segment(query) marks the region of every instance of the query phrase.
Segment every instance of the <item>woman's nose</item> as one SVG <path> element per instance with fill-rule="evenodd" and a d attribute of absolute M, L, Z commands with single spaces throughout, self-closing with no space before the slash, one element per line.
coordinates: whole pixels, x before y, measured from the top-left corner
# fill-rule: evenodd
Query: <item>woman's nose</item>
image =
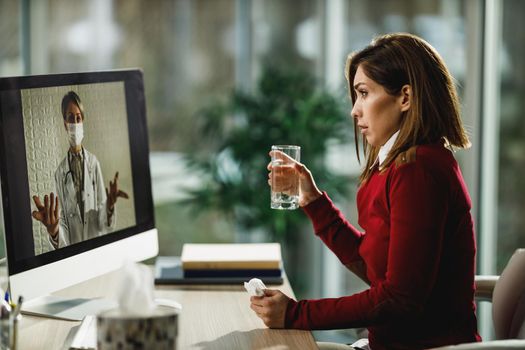
<path fill-rule="evenodd" d="M 355 119 L 358 119 L 360 117 L 360 113 L 358 113 L 357 103 L 356 105 L 355 103 L 351 111 L 351 117 Z"/>

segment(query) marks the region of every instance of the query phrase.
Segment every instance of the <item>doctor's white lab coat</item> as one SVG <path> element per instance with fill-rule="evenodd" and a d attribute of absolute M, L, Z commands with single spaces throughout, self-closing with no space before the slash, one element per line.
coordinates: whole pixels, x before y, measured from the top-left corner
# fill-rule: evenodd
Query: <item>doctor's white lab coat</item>
<path fill-rule="evenodd" d="M 77 203 L 76 191 L 73 178 L 73 174 L 70 170 L 69 156 L 69 152 L 59 165 L 55 173 L 55 181 L 59 202 L 60 210 L 59 221 L 59 248 L 76 243 L 105 234 L 114 230 L 116 225 L 116 207 L 109 227 L 107 223 L 106 197 L 105 187 L 99 162 L 95 156 L 83 148 L 84 166 L 84 189 L 83 193 L 84 207 L 84 223 L 80 214 L 80 209 Z"/>

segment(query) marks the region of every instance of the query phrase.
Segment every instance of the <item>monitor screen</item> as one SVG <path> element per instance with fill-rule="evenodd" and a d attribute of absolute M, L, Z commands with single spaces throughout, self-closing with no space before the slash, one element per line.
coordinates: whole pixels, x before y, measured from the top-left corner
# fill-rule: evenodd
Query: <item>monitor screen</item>
<path fill-rule="evenodd" d="M 11 289 L 16 293 L 29 297 L 56 290 L 118 267 L 126 259 L 140 260 L 155 256 L 158 250 L 153 212 L 143 78 L 141 70 L 122 70 L 116 71 L 0 78 L 0 171 L 6 250 Z M 37 288 L 35 279 L 45 278 L 46 288 Z M 48 279 L 46 271 L 56 276 Z"/>

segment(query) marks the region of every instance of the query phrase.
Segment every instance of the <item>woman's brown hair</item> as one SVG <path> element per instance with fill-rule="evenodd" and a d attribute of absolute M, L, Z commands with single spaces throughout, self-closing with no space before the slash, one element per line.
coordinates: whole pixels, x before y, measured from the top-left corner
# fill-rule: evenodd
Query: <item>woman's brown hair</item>
<path fill-rule="evenodd" d="M 76 104 L 80 111 L 82 116 L 82 120 L 84 120 L 84 108 L 80 98 L 77 93 L 74 92 L 74 91 L 70 91 L 64 95 L 62 101 L 61 106 L 61 110 L 63 117 L 63 118 L 65 122 L 67 116 L 66 115 L 67 107 L 68 107 L 70 103 L 72 103 Z"/>
<path fill-rule="evenodd" d="M 382 86 L 386 92 L 392 95 L 400 95 L 403 85 L 409 85 L 412 91 L 410 108 L 402 117 L 399 134 L 396 141 L 383 164 L 381 169 L 386 169 L 398 155 L 413 146 L 432 143 L 442 140 L 447 147 L 470 148 L 470 142 L 461 121 L 457 94 L 453 80 L 442 58 L 432 46 L 417 36 L 404 33 L 397 33 L 379 36 L 373 40 L 371 44 L 362 50 L 349 55 L 346 64 L 345 73 L 348 83 L 352 103 L 356 102 L 356 93 L 353 88 L 353 82 L 357 69 L 360 65 L 366 76 Z M 360 181 L 366 181 L 372 173 L 372 167 L 377 157 L 380 147 L 370 146 L 363 136 L 363 149 L 366 159 L 366 165 L 360 177 Z M 354 117 L 354 128 L 357 156 L 360 161 L 357 121 Z"/>

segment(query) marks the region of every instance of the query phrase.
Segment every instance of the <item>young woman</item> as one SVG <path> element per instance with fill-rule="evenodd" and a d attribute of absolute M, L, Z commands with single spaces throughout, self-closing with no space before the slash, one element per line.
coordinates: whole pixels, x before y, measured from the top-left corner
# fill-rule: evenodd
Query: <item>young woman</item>
<path fill-rule="evenodd" d="M 361 175 L 357 201 L 361 231 L 350 224 L 325 193 L 318 189 L 310 172 L 303 164 L 296 163 L 295 168 L 300 178 L 300 205 L 312 221 L 315 232 L 349 269 L 370 283 L 370 288 L 354 295 L 327 299 L 294 301 L 278 290 L 267 290 L 264 297 L 251 297 L 251 307 L 270 328 L 327 329 L 367 327 L 369 331 L 369 345 L 371 349 L 422 349 L 457 343 L 479 341 L 473 300 L 476 250 L 470 199 L 461 172 L 452 152 L 453 148 L 468 148 L 470 144 L 460 119 L 458 99 L 452 78 L 439 54 L 425 41 L 411 34 L 391 34 L 378 37 L 365 49 L 349 56 L 345 73 L 349 84 L 356 138 L 356 151 L 359 158 L 358 131 L 362 136 L 366 163 Z M 271 163 L 268 167 L 276 185 L 281 174 L 273 173 Z"/>

